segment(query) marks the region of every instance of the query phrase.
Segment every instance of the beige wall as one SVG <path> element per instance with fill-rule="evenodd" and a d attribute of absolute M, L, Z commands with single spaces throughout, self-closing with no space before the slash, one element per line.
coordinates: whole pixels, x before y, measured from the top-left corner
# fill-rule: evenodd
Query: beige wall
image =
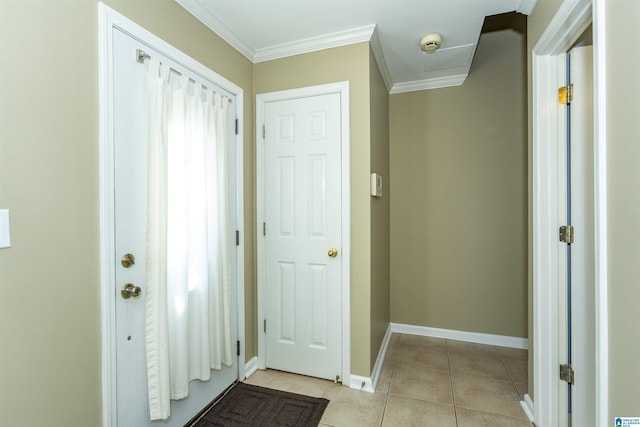
<path fill-rule="evenodd" d="M 607 132 L 606 139 L 607 153 L 608 265 L 609 329 L 609 414 L 611 418 L 615 416 L 640 416 L 640 404 L 638 388 L 640 381 L 640 323 L 637 316 L 640 311 L 640 265 L 638 258 L 640 251 L 640 114 L 640 85 L 638 81 L 638 70 L 640 66 L 637 43 L 640 38 L 640 2 L 633 0 L 606 1 L 606 87 L 607 95 L 605 104 L 607 119 Z"/>
<path fill-rule="evenodd" d="M 101 424 L 100 303 L 98 240 L 98 201 L 97 28 L 95 0 L 74 2 L 0 2 L 0 93 L 0 206 L 11 209 L 12 248 L 0 250 L 0 425 L 13 426 L 53 425 L 83 426 Z"/>
<path fill-rule="evenodd" d="M 525 45 L 524 37 L 512 30 L 482 35 L 469 77 L 463 86 L 402 94 L 390 95 L 390 115 L 392 195 L 391 219 L 391 320 L 398 323 L 520 337 L 527 337 L 527 186 Z"/>
<path fill-rule="evenodd" d="M 96 426 L 101 424 L 101 354 L 99 242 L 98 107 L 98 33 L 97 4 L 95 0 L 0 2 L 0 208 L 11 208 L 12 249 L 0 249 L 0 426 Z M 251 142 L 253 115 L 252 64 L 230 48 L 171 0 L 146 1 L 108 1 L 108 4 L 245 89 L 245 204 L 247 213 L 246 258 L 247 301 L 252 304 L 254 284 L 253 259 L 253 154 Z M 253 311 L 247 310 L 249 320 L 254 324 Z"/>
<path fill-rule="evenodd" d="M 261 63 L 255 64 L 254 89 L 257 94 L 342 81 L 350 81 L 350 99 L 351 215 L 353 219 L 351 226 L 351 373 L 366 376 L 370 376 L 370 345 L 371 329 L 370 322 L 371 276 L 370 267 L 371 237 L 370 233 L 371 225 L 369 186 L 370 160 L 371 156 L 369 118 L 369 43 L 360 43 L 353 45 Z"/>
<path fill-rule="evenodd" d="M 389 95 L 372 52 L 370 51 L 369 62 L 370 96 L 371 158 L 371 172 L 381 173 L 383 180 L 383 198 L 370 198 L 371 208 L 371 318 L 370 369 L 373 369 L 383 339 L 390 322 L 390 203 L 389 142 Z"/>

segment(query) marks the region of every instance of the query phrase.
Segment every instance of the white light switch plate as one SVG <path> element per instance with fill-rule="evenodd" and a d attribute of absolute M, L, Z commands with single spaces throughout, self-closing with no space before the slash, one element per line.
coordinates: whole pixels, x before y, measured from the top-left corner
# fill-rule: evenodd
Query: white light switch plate
<path fill-rule="evenodd" d="M 10 236 L 10 232 L 9 209 L 0 209 L 0 249 L 7 248 L 11 247 Z"/>

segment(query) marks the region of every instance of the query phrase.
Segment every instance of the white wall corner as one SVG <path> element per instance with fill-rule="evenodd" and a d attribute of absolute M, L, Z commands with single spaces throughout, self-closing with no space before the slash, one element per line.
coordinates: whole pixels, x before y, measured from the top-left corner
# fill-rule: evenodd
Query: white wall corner
<path fill-rule="evenodd" d="M 244 371 L 245 373 L 244 378 L 247 378 L 257 371 L 258 367 L 258 358 L 254 356 L 254 357 L 249 360 L 245 365 L 245 369 Z"/>
<path fill-rule="evenodd" d="M 530 397 L 529 394 L 525 394 L 524 397 L 523 401 L 520 402 L 522 408 L 532 424 L 535 422 L 534 415 L 534 403 Z"/>
<path fill-rule="evenodd" d="M 383 51 L 381 43 L 378 34 L 377 29 L 374 28 L 373 34 L 372 34 L 370 42 L 371 48 L 378 67 L 388 92 L 392 90 L 393 84 L 391 77 Z"/>

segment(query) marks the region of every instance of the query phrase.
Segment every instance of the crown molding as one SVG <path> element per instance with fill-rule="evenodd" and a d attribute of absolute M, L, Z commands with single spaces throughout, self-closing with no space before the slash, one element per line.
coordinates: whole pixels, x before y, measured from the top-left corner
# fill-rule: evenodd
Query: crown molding
<path fill-rule="evenodd" d="M 368 25 L 349 30 L 336 32 L 320 36 L 303 39 L 266 48 L 256 50 L 253 60 L 254 63 L 264 62 L 276 59 L 323 50 L 362 42 L 369 42 L 375 30 L 375 25 Z"/>
<path fill-rule="evenodd" d="M 390 94 L 394 94 L 424 90 L 442 88 L 456 86 L 461 86 L 467 78 L 468 74 L 462 74 L 464 75 L 459 75 L 435 78 L 416 81 L 397 83 L 393 85 L 390 91 Z"/>
<path fill-rule="evenodd" d="M 525 15 L 530 15 L 537 1 L 538 0 L 520 0 L 519 6 L 517 7 L 516 11 Z"/>
<path fill-rule="evenodd" d="M 375 28 L 370 40 L 370 45 L 379 70 L 380 72 L 388 92 L 390 91 L 393 85 L 391 77 L 384 54 L 382 48 L 378 33 Z"/>
<path fill-rule="evenodd" d="M 203 5 L 202 0 L 174 0 L 181 6 L 207 27 L 253 63 L 256 52 L 245 40 L 240 37 Z"/>

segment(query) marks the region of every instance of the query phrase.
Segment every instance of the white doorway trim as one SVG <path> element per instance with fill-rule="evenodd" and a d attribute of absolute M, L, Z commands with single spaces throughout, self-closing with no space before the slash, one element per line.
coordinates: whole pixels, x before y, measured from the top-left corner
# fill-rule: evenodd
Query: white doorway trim
<path fill-rule="evenodd" d="M 265 260 L 266 256 L 265 251 L 266 238 L 261 231 L 265 216 L 264 169 L 264 161 L 265 155 L 262 136 L 262 127 L 265 117 L 264 112 L 266 103 L 306 97 L 337 93 L 341 94 L 341 136 L 342 216 L 341 220 L 343 261 L 342 266 L 342 379 L 343 384 L 350 384 L 350 218 L 350 151 L 349 100 L 349 81 L 262 94 L 256 95 L 256 160 L 257 206 L 256 210 L 257 224 L 257 300 L 258 368 L 266 369 L 266 341 L 263 326 L 266 311 L 265 302 L 265 282 L 266 272 Z"/>
<path fill-rule="evenodd" d="M 607 337 L 608 333 L 607 302 L 607 254 L 606 199 L 605 92 L 604 0 L 597 0 L 594 6 L 590 0 L 565 0 L 532 51 L 533 166 L 533 347 L 535 400 L 533 411 L 535 424 L 542 427 L 558 426 L 559 417 L 558 362 L 559 336 L 559 319 L 553 314 L 558 312 L 559 300 L 557 291 L 562 268 L 558 242 L 560 183 L 558 169 L 559 154 L 558 147 L 564 126 L 558 112 L 558 104 L 555 95 L 558 87 L 565 84 L 557 74 L 566 51 L 589 24 L 593 23 L 594 43 L 594 106 L 595 187 L 594 202 L 596 293 L 595 333 L 596 337 L 596 425 L 606 425 L 608 421 Z"/>
<path fill-rule="evenodd" d="M 235 96 L 235 114 L 240 123 L 236 137 L 237 209 L 237 228 L 240 232 L 240 236 L 244 236 L 243 175 L 243 135 L 242 131 L 243 109 L 243 90 L 239 87 L 138 25 L 101 2 L 98 2 L 99 39 L 98 43 L 99 65 L 99 110 L 100 222 L 101 309 L 102 335 L 102 390 L 103 426 L 117 426 L 116 366 L 115 294 L 112 285 L 115 279 L 114 202 L 115 183 L 113 154 L 114 150 L 113 77 L 113 58 L 112 49 L 113 31 L 119 29 L 146 45 L 151 47 L 196 73 L 204 77 Z M 237 294 L 238 338 L 240 342 L 240 355 L 238 359 L 238 378 L 243 379 L 245 375 L 244 268 L 244 239 L 240 238 L 237 248 Z"/>

